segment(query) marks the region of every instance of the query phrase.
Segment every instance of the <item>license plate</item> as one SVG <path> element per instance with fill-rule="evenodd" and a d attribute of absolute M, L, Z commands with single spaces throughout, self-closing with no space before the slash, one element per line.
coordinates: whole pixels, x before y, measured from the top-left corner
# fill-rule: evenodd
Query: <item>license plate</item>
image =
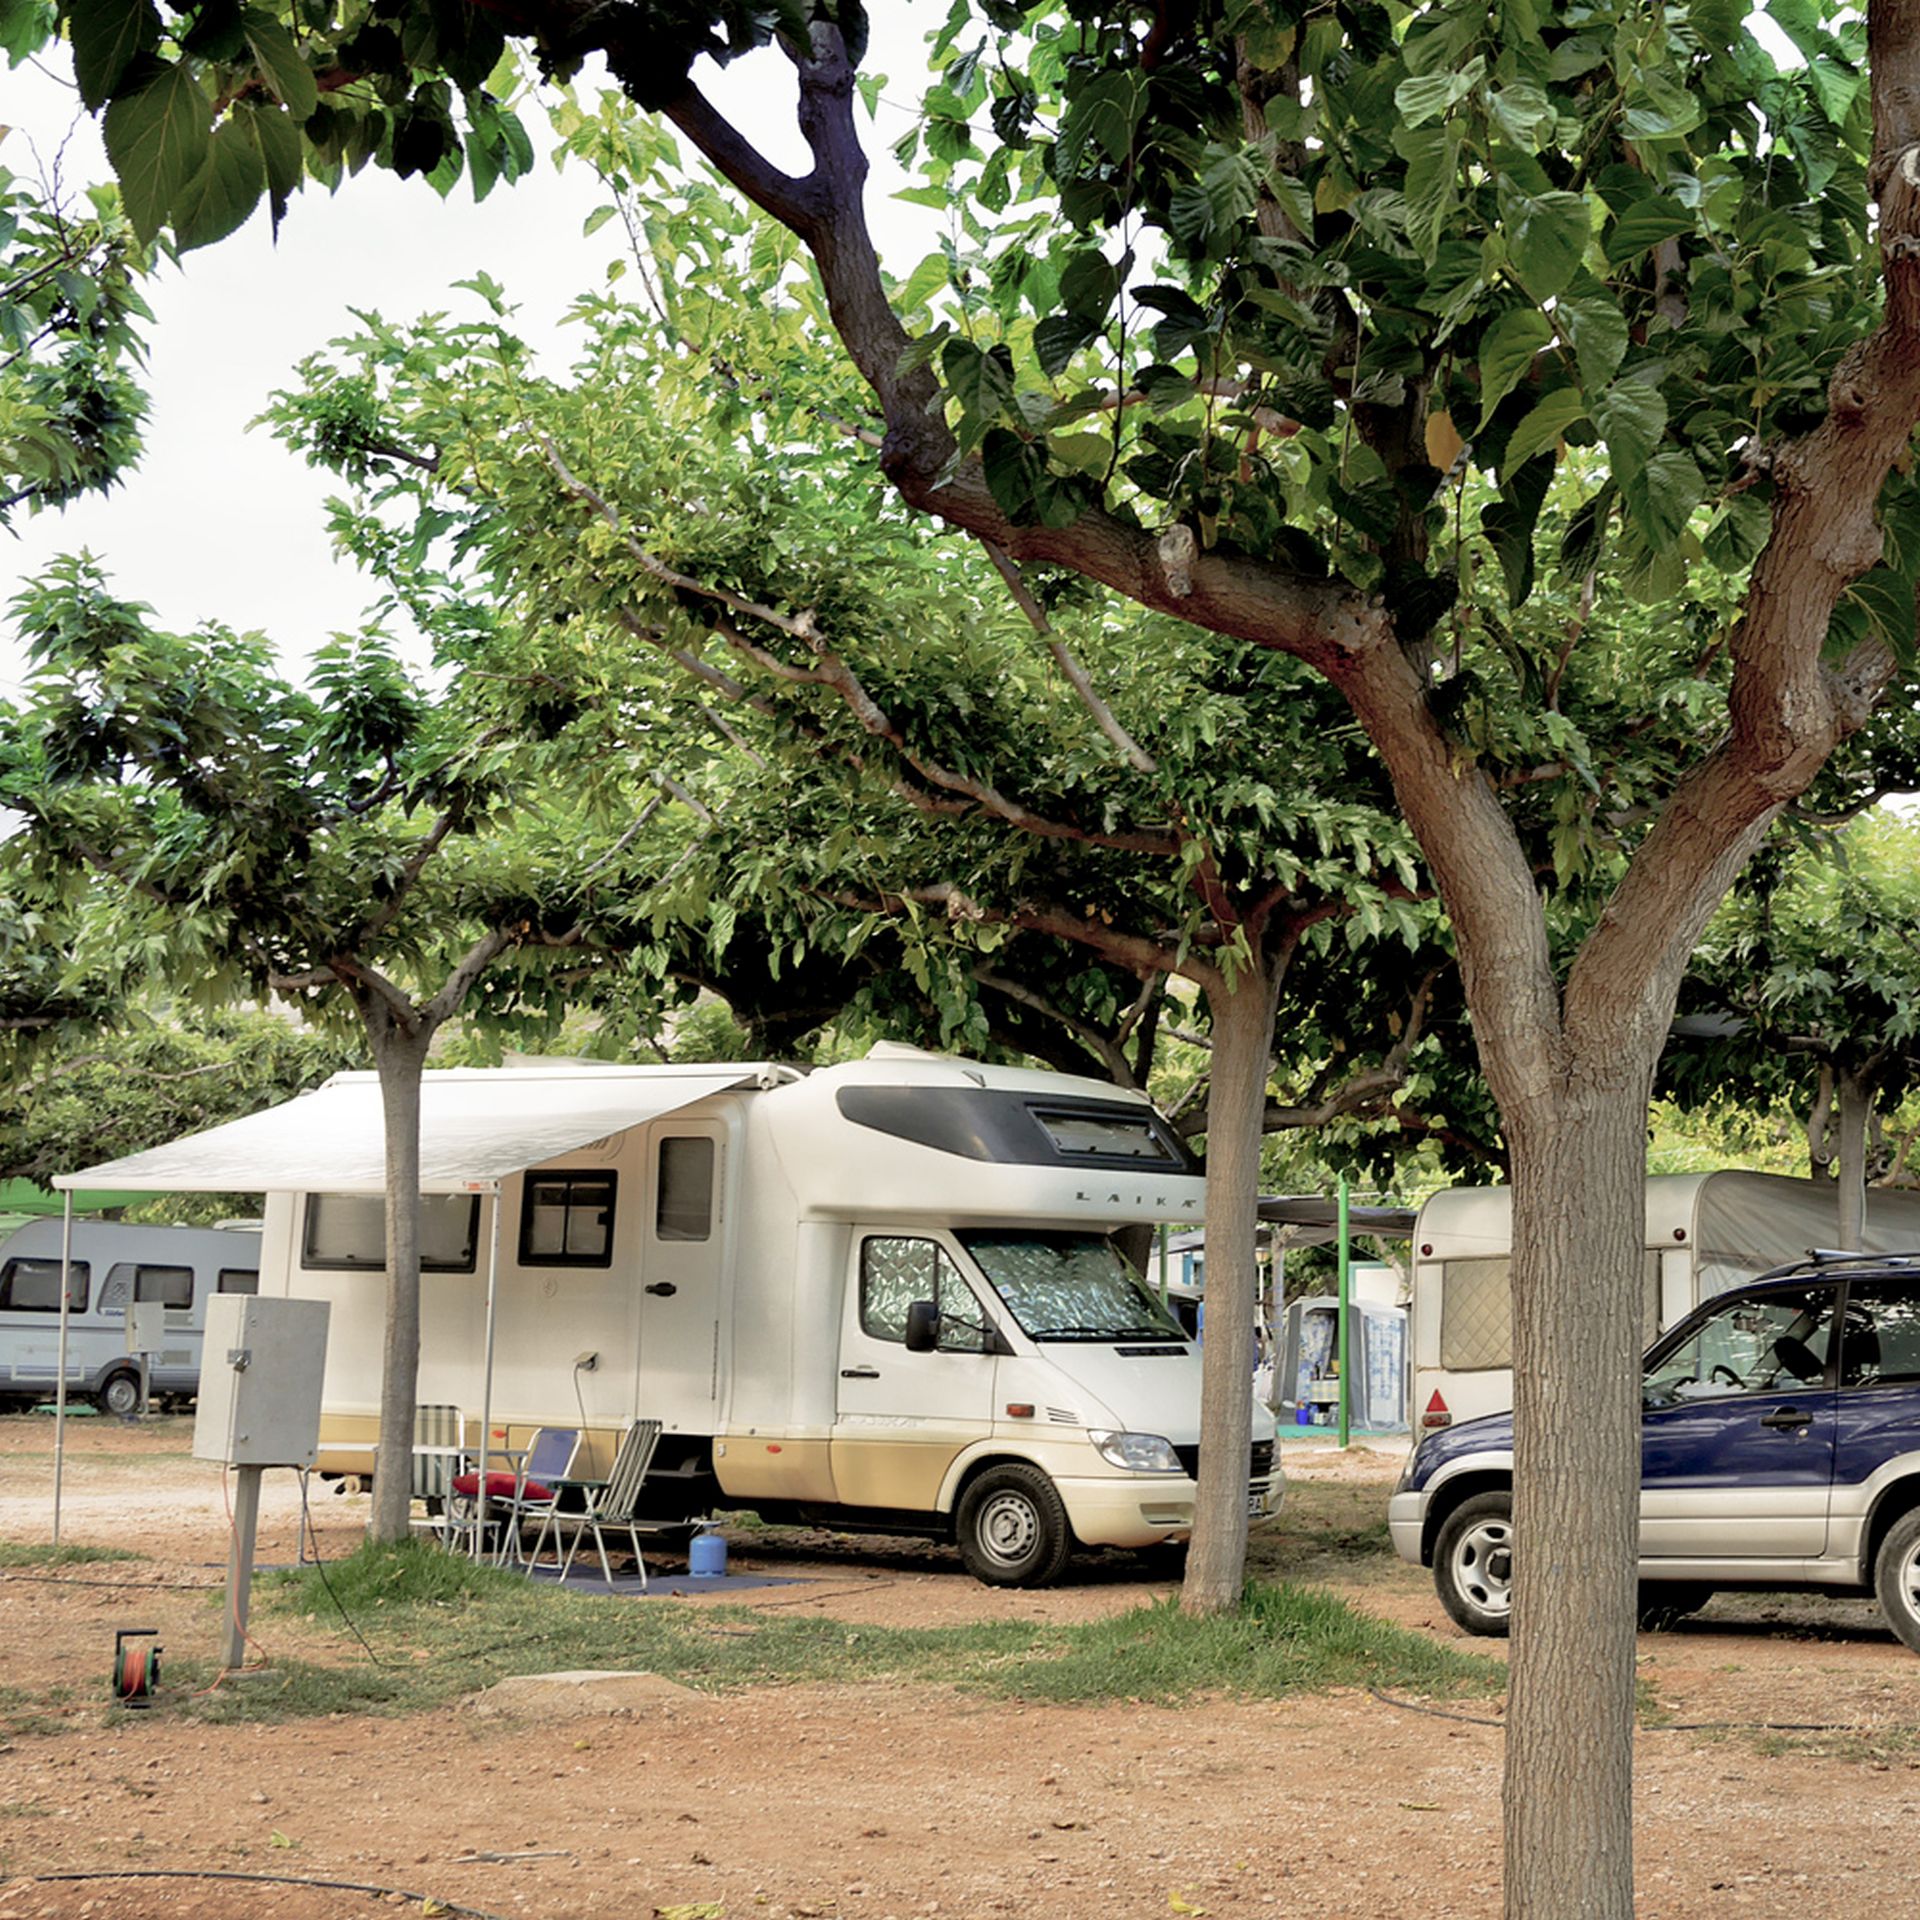
<path fill-rule="evenodd" d="M 1249 1492 L 1247 1512 L 1250 1518 L 1260 1518 L 1265 1513 L 1265 1494 L 1261 1491 L 1256 1489 Z"/>

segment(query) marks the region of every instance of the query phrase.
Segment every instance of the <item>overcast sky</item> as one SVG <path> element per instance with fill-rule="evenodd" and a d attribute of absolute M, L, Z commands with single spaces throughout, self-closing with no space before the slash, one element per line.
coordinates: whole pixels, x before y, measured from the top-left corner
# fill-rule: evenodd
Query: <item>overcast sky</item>
<path fill-rule="evenodd" d="M 12 533 L 0 533 L 0 601 L 59 554 L 88 548 L 108 569 L 117 592 L 152 605 L 162 625 L 184 631 L 207 619 L 265 632 L 294 661 L 335 631 L 356 627 L 372 592 L 364 577 L 331 554 L 321 503 L 338 485 L 247 424 L 301 358 L 352 326 L 350 308 L 375 309 L 399 321 L 474 298 L 450 287 L 483 269 L 504 285 L 529 339 L 566 350 L 558 322 L 575 295 L 600 285 L 618 246 L 618 223 L 582 239 L 582 223 L 604 195 L 584 166 L 558 171 L 544 157 L 531 175 L 476 207 L 464 182 L 443 203 L 422 183 L 369 169 L 332 197 L 313 185 L 295 198 L 276 245 L 263 208 L 239 234 L 192 255 L 149 287 L 151 413 L 144 459 L 122 487 L 55 513 L 16 517 Z M 902 183 L 885 151 L 908 126 L 906 109 L 922 91 L 923 36 L 945 9 L 885 7 L 869 66 L 894 79 L 873 131 L 875 226 L 892 265 L 905 272 L 931 243 L 926 212 L 883 202 Z M 17 175 L 32 176 L 58 156 L 69 189 L 108 176 L 96 129 L 70 88 L 31 66 L 0 74 L 1 159 Z M 785 166 L 803 164 L 793 125 L 791 68 L 770 50 L 706 79 L 723 106 Z M 0 619 L 0 696 L 17 692 L 23 663 L 9 624 Z M 545 123 L 537 103 L 522 109 L 530 132 L 545 147 Z"/>

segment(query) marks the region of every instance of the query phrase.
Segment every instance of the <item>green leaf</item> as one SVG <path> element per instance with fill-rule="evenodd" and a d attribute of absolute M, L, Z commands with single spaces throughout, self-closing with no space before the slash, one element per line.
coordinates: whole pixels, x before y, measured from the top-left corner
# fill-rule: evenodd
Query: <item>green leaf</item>
<path fill-rule="evenodd" d="M 1605 288 L 1592 281 L 1592 291 L 1567 296 L 1558 303 L 1555 314 L 1574 346 L 1581 383 L 1584 389 L 1595 392 L 1611 380 L 1623 361 L 1629 340 L 1629 325 L 1623 312 Z"/>
<path fill-rule="evenodd" d="M 299 121 L 305 121 L 318 103 L 317 83 L 288 32 L 273 16 L 257 8 L 248 8 L 241 17 L 246 39 L 269 90 Z"/>
<path fill-rule="evenodd" d="M 262 160 L 270 202 L 271 216 L 276 232 L 291 194 L 298 188 L 304 173 L 304 150 L 299 127 L 286 109 L 261 102 L 248 102 L 243 110 L 250 115 Z"/>
<path fill-rule="evenodd" d="M 71 0 L 67 19 L 74 52 L 75 77 L 84 105 L 96 111 L 109 99 L 136 54 L 151 52 L 159 44 L 161 21 L 150 0 Z"/>
<path fill-rule="evenodd" d="M 1675 449 L 1656 454 L 1630 479 L 1622 475 L 1621 490 L 1629 517 L 1654 549 L 1669 547 L 1685 532 L 1689 518 L 1704 496 L 1704 481 L 1691 455 Z"/>
<path fill-rule="evenodd" d="M 1457 183 L 1463 134 L 1458 124 L 1444 126 L 1394 129 L 1393 147 L 1406 163 L 1406 184 L 1403 190 L 1407 234 L 1426 263 L 1433 263 L 1457 201 Z"/>
<path fill-rule="evenodd" d="M 1623 483 L 1640 472 L 1665 434 L 1669 411 L 1657 385 L 1646 380 L 1619 380 L 1598 396 L 1590 410 L 1594 425 L 1607 446 L 1614 476 Z"/>
<path fill-rule="evenodd" d="M 1517 607 L 1529 597 L 1534 581 L 1534 534 L 1539 514 L 1554 475 L 1556 462 L 1543 454 L 1515 466 L 1510 458 L 1507 479 L 1499 497 L 1482 508 L 1480 530 L 1494 549 L 1505 577 L 1510 605 Z"/>
<path fill-rule="evenodd" d="M 1483 336 L 1479 357 L 1482 422 L 1490 417 L 1501 400 L 1529 373 L 1538 354 L 1553 342 L 1553 328 L 1543 313 L 1533 308 L 1514 308 L 1500 315 Z"/>
<path fill-rule="evenodd" d="M 139 238 L 150 242 L 172 214 L 182 190 L 198 175 L 208 156 L 211 103 L 193 76 L 180 66 L 161 65 L 139 91 L 111 101 L 104 114 L 104 141 L 121 187 L 123 204 Z"/>
<path fill-rule="evenodd" d="M 183 252 L 208 245 L 236 231 L 252 213 L 266 185 L 266 168 L 255 115 L 249 113 L 234 116 L 214 131 L 203 166 L 178 194 L 171 216 L 175 233 Z"/>
<path fill-rule="evenodd" d="M 1485 75 L 1485 58 L 1476 56 L 1458 71 L 1443 71 L 1414 76 L 1400 82 L 1394 93 L 1394 104 L 1401 124 L 1412 129 L 1443 115 L 1472 91 Z"/>
<path fill-rule="evenodd" d="M 1052 378 L 1058 378 L 1079 350 L 1098 336 L 1098 326 L 1071 312 L 1048 315 L 1036 325 L 1033 338 L 1035 354 L 1043 370 Z"/>
<path fill-rule="evenodd" d="M 1502 464 L 1503 480 L 1535 455 L 1555 447 L 1567 429 L 1586 412 L 1584 400 L 1578 388 L 1565 387 L 1546 395 L 1519 423 L 1509 437 Z"/>
<path fill-rule="evenodd" d="M 1616 267 L 1626 264 L 1663 241 L 1694 229 L 1694 216 L 1677 198 L 1663 192 L 1644 196 L 1620 211 L 1604 240 L 1604 253 L 1609 264 Z"/>
<path fill-rule="evenodd" d="M 1589 203 L 1580 194 L 1552 191 L 1532 195 L 1502 180 L 1500 198 L 1510 259 L 1517 275 L 1534 301 L 1541 304 L 1565 291 L 1581 267 L 1590 230 Z"/>
<path fill-rule="evenodd" d="M 1850 67 L 1823 56 L 1812 61 L 1807 69 L 1808 79 L 1830 124 L 1837 129 L 1844 124 L 1865 83 L 1865 76 Z"/>
<path fill-rule="evenodd" d="M 1729 571 L 1737 571 L 1750 565 L 1771 538 L 1772 510 L 1768 502 L 1753 492 L 1738 494 L 1727 502 L 1706 535 L 1704 544 L 1707 555 L 1715 564 Z"/>
<path fill-rule="evenodd" d="M 1011 357 L 1005 346 L 997 345 L 984 352 L 970 341 L 957 338 L 947 342 L 941 358 L 946 385 L 968 416 L 983 422 L 997 419 L 1009 407 L 1014 391 L 1014 372 Z"/>

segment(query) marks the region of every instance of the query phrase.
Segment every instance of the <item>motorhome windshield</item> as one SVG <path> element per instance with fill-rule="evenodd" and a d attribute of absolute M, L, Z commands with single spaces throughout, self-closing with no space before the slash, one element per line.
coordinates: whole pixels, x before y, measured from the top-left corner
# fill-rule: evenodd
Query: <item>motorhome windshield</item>
<path fill-rule="evenodd" d="M 1107 1237 L 1091 1232 L 978 1230 L 960 1233 L 961 1241 L 1029 1337 L 1037 1341 L 1184 1340 L 1185 1334 Z"/>

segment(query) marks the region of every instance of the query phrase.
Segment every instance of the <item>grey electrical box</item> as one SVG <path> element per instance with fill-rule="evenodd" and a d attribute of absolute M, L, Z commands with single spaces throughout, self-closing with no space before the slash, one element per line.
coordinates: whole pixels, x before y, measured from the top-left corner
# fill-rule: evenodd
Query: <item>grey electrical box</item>
<path fill-rule="evenodd" d="M 165 1305 L 159 1301 L 129 1302 L 126 1311 L 126 1351 L 131 1355 L 159 1355 L 166 1344 Z"/>
<path fill-rule="evenodd" d="M 308 1299 L 219 1294 L 208 1299 L 193 1456 L 243 1466 L 311 1466 L 316 1456 L 330 1303 Z"/>

